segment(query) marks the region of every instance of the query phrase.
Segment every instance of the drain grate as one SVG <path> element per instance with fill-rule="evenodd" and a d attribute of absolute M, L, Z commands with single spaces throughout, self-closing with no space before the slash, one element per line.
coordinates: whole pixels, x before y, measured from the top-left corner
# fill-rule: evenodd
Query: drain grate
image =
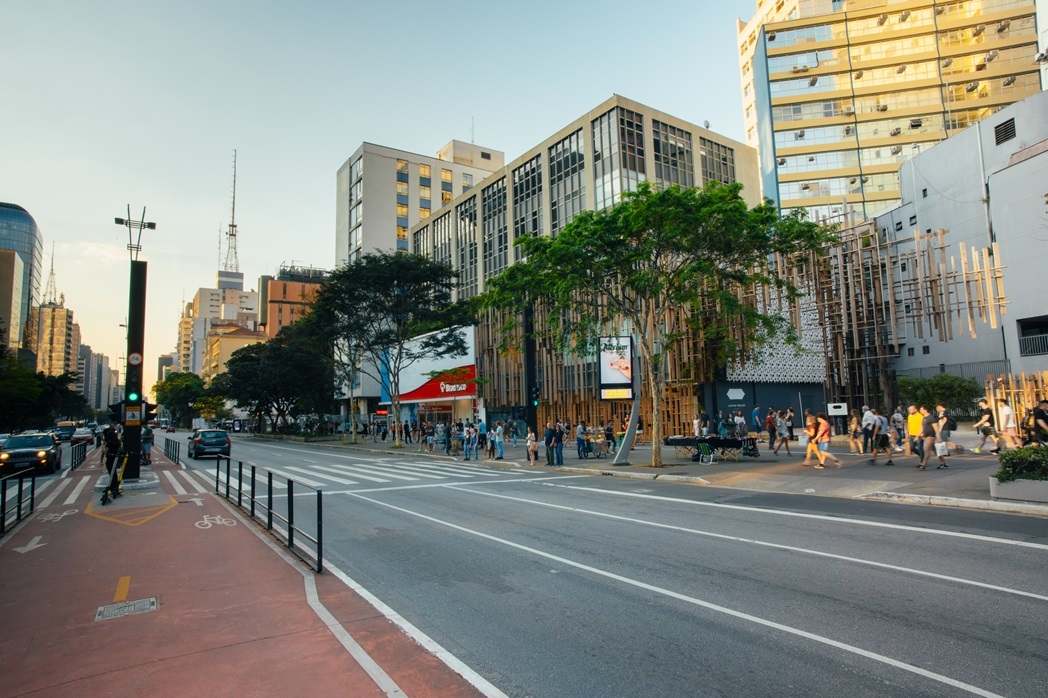
<path fill-rule="evenodd" d="M 96 613 L 95 621 L 109 619 L 153 611 L 157 610 L 157 596 L 144 599 L 118 603 L 99 607 Z"/>

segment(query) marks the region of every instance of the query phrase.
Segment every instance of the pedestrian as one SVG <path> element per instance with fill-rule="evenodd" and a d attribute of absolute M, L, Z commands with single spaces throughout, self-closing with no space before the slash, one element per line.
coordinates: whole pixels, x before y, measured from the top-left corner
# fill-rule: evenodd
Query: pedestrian
<path fill-rule="evenodd" d="M 1000 418 L 1000 437 L 1004 444 L 1016 448 L 1021 448 L 1022 444 L 1017 435 L 1017 428 L 1014 410 L 1008 405 L 1008 401 L 1002 397 L 998 399 Z M 1000 451 L 1000 444 L 998 448 L 993 450 L 993 454 Z"/>
<path fill-rule="evenodd" d="M 901 406 L 896 406 L 891 418 L 891 426 L 895 437 L 893 450 L 896 452 L 901 452 L 904 450 L 902 445 L 906 439 L 905 433 L 906 431 L 906 420 Z"/>
<path fill-rule="evenodd" d="M 862 418 L 859 410 L 853 408 L 851 411 L 848 428 L 848 436 L 850 449 L 850 453 L 860 455 L 864 454 L 862 439 Z"/>
<path fill-rule="evenodd" d="M 544 433 L 543 441 L 545 448 L 547 466 L 555 466 L 555 431 L 553 423 L 551 421 L 547 423 Z"/>
<path fill-rule="evenodd" d="M 404 442 L 409 444 L 412 443 L 412 439 L 411 428 L 408 421 L 406 419 L 403 423 L 401 432 Z"/>
<path fill-rule="evenodd" d="M 914 454 L 923 459 L 924 451 L 923 446 L 924 442 L 922 422 L 923 418 L 916 406 L 911 404 L 907 409 L 907 432 L 908 438 L 906 444 L 906 451 L 907 455 Z"/>
<path fill-rule="evenodd" d="M 564 440 L 566 435 L 563 426 L 558 423 L 554 435 L 554 443 L 555 461 L 557 466 L 564 466 L 563 455 Z"/>
<path fill-rule="evenodd" d="M 768 433 L 768 439 L 769 449 L 776 441 L 777 430 L 776 425 L 777 414 L 775 408 L 770 408 L 765 420 L 765 428 Z"/>
<path fill-rule="evenodd" d="M 1048 400 L 1041 399 L 1033 410 L 1031 435 L 1032 443 L 1044 446 L 1048 441 Z"/>
<path fill-rule="evenodd" d="M 147 465 L 151 464 L 151 452 L 154 442 L 154 433 L 151 427 L 147 424 L 142 427 L 141 434 L 142 463 Z"/>
<path fill-rule="evenodd" d="M 701 421 L 699 415 L 696 415 L 692 421 L 692 428 L 694 438 L 699 438 L 701 434 Z"/>
<path fill-rule="evenodd" d="M 537 455 L 538 451 L 537 444 L 537 438 L 533 430 L 529 427 L 528 427 L 525 439 L 526 450 L 527 452 L 528 465 L 537 465 Z"/>
<path fill-rule="evenodd" d="M 113 465 L 115 462 L 121 448 L 121 440 L 114 425 L 110 424 L 103 432 L 103 437 L 104 447 L 100 459 L 104 460 L 107 473 L 111 473 Z"/>
<path fill-rule="evenodd" d="M 604 438 L 607 443 L 609 454 L 613 456 L 617 447 L 612 421 L 610 421 L 603 425 L 602 429 Z"/>
<path fill-rule="evenodd" d="M 584 421 L 581 421 L 576 425 L 575 430 L 576 441 L 578 457 L 581 459 L 587 458 L 585 432 L 586 434 Z"/>
<path fill-rule="evenodd" d="M 701 437 L 705 438 L 709 435 L 710 431 L 710 416 L 702 409 L 699 416 L 700 420 Z"/>
<path fill-rule="evenodd" d="M 426 445 L 429 453 L 433 453 L 436 437 L 436 431 L 435 427 L 432 423 L 428 423 L 425 428 L 425 435 Z"/>
<path fill-rule="evenodd" d="M 780 410 L 776 415 L 775 424 L 775 432 L 777 436 L 776 444 L 773 453 L 777 456 L 779 448 L 785 446 L 788 457 L 793 455 L 790 450 L 789 433 L 786 424 L 786 416 L 784 412 Z"/>
<path fill-rule="evenodd" d="M 991 440 L 994 446 L 994 453 L 999 447 L 999 441 L 995 425 L 995 418 L 994 413 L 986 399 L 980 399 L 978 403 L 980 408 L 981 415 L 980 420 L 973 425 L 976 432 L 981 434 L 981 440 L 978 446 L 971 450 L 975 453 L 982 453 L 982 449 L 988 439 Z"/>
<path fill-rule="evenodd" d="M 496 420 L 494 434 L 496 454 L 495 460 L 504 460 L 504 440 L 505 432 L 501 420 Z"/>
<path fill-rule="evenodd" d="M 894 466 L 889 436 L 890 424 L 888 419 L 882 413 L 880 409 L 874 409 L 875 420 L 874 431 L 871 441 L 873 445 L 871 456 L 870 463 L 876 465 L 878 453 L 882 451 L 887 455 L 887 459 L 886 466 Z"/>
<path fill-rule="evenodd" d="M 819 413 L 816 418 L 816 436 L 815 438 L 818 443 L 818 455 L 820 463 L 814 466 L 815 468 L 824 469 L 826 459 L 831 459 L 839 470 L 842 466 L 841 461 L 834 456 L 829 450 L 831 435 L 831 425 L 828 416 L 824 413 Z"/>
<path fill-rule="evenodd" d="M 876 419 L 874 414 L 869 406 L 863 404 L 862 411 L 861 427 L 863 434 L 863 452 L 871 452 L 872 448 L 872 440 Z"/>
<path fill-rule="evenodd" d="M 751 414 L 751 420 L 752 426 L 758 437 L 759 437 L 761 432 L 764 427 L 764 419 L 760 409 L 760 405 L 756 403 Z"/>
<path fill-rule="evenodd" d="M 954 418 L 948 414 L 947 408 L 940 403 L 936 405 L 936 410 L 940 427 L 940 440 L 947 445 L 947 448 L 959 455 L 963 450 L 950 440 L 952 433 L 957 428 L 957 424 Z"/>
<path fill-rule="evenodd" d="M 472 451 L 472 446 L 471 442 L 472 430 L 471 426 L 467 423 L 464 428 L 463 435 L 463 447 L 464 461 L 469 461 Z"/>
<path fill-rule="evenodd" d="M 819 446 L 816 439 L 817 431 L 817 422 L 810 410 L 805 410 L 805 421 L 804 432 L 807 438 L 807 441 L 804 460 L 802 462 L 802 466 L 807 467 L 811 466 L 811 456 L 814 454 L 820 468 L 824 460 L 819 450 Z"/>
<path fill-rule="evenodd" d="M 940 426 L 938 418 L 926 405 L 921 405 L 919 412 L 922 416 L 923 455 L 920 462 L 916 467 L 921 470 L 926 470 L 927 460 L 933 451 L 940 462 L 936 469 L 949 468 L 944 457 L 948 449 L 944 443 L 942 448 L 938 447 Z"/>
<path fill-rule="evenodd" d="M 747 433 L 747 424 L 745 419 L 741 410 L 737 410 L 734 421 L 736 435 L 739 439 L 745 437 Z"/>

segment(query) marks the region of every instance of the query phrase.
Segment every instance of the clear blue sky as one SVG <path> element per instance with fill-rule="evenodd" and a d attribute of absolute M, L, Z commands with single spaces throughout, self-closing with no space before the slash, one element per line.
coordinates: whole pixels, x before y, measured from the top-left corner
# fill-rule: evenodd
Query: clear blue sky
<path fill-rule="evenodd" d="M 127 231 L 113 224 L 130 202 L 135 219 L 145 205 L 158 230 L 144 233 L 142 259 L 149 262 L 146 350 L 147 386 L 155 379 L 157 356 L 174 351 L 181 306 L 200 287 L 213 287 L 219 263 L 219 233 L 230 220 L 232 150 L 238 150 L 237 215 L 240 269 L 250 290 L 285 261 L 330 269 L 334 264 L 335 172 L 363 140 L 430 155 L 452 138 L 469 141 L 471 120 L 475 120 L 475 141 L 515 157 L 616 92 L 697 124 L 708 119 L 714 131 L 743 140 L 735 20 L 753 15 L 755 0 L 639 2 L 403 2 L 134 1 L 37 0 L 5 4 L 0 49 L 0 200 L 20 204 L 34 216 L 46 239 L 45 276 L 54 242 L 57 286 L 81 326 L 84 342 L 114 359 L 123 356 L 128 274 Z"/>

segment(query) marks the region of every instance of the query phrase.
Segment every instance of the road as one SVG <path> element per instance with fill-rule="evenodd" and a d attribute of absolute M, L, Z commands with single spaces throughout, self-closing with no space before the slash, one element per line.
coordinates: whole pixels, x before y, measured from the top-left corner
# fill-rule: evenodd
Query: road
<path fill-rule="evenodd" d="M 840 499 L 752 493 L 680 484 L 573 475 L 545 468 L 511 469 L 425 458 L 411 451 L 389 456 L 302 445 L 234 440 L 234 459 L 276 468 L 325 488 L 325 558 L 509 696 L 662 696 L 747 695 L 859 696 L 1048 695 L 1048 520 L 981 512 L 955 511 Z M 296 496 L 296 511 L 308 511 L 312 498 Z M 215 461 L 190 461 L 213 474 Z"/>

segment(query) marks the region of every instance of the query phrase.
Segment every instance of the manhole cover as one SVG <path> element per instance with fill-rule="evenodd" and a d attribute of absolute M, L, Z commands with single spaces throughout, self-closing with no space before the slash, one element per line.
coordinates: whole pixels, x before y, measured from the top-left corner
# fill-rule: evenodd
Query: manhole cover
<path fill-rule="evenodd" d="M 99 607 L 96 613 L 96 621 L 109 619 L 153 611 L 157 608 L 157 597 L 150 597 L 150 598 L 113 604 Z"/>

